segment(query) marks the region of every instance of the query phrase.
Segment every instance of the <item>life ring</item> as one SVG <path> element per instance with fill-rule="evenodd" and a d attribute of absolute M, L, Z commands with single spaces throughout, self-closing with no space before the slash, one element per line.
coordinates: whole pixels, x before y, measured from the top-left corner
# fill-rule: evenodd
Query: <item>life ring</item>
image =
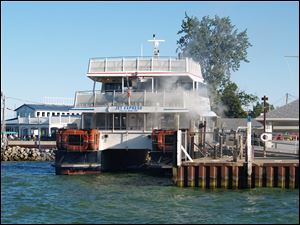
<path fill-rule="evenodd" d="M 266 142 L 270 140 L 269 137 L 267 133 L 263 133 L 260 135 L 260 139 L 264 142 Z M 265 137 L 267 138 L 264 138 Z"/>

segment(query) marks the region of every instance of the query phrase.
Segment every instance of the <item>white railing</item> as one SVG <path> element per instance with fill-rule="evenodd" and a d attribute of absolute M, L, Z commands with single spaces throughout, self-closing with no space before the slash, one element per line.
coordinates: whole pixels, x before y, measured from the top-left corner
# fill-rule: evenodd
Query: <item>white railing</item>
<path fill-rule="evenodd" d="M 53 123 L 59 124 L 63 124 L 72 123 L 79 119 L 81 117 L 79 116 L 52 116 L 50 117 L 39 117 L 41 118 L 33 117 L 19 117 L 18 120 L 18 124 L 55 124 Z"/>
<path fill-rule="evenodd" d="M 130 98 L 130 105 L 145 106 L 173 107 L 180 107 L 184 108 L 192 106 L 195 106 L 199 109 L 204 110 L 210 110 L 210 103 L 208 98 L 206 92 L 194 91 L 186 91 L 164 92 L 132 92 Z M 76 92 L 75 99 L 75 108 L 88 107 L 113 106 L 123 106 L 128 105 L 128 97 L 127 93 L 115 92 L 110 92 L 102 93 L 98 91 L 94 93 L 91 91 L 86 91 L 82 92 Z"/>
<path fill-rule="evenodd" d="M 88 73 L 113 72 L 129 72 L 127 73 L 152 71 L 157 72 L 188 72 L 196 75 L 202 78 L 201 69 L 200 65 L 190 58 L 184 58 L 180 59 L 169 57 L 161 57 L 157 58 L 151 57 L 124 57 L 122 58 L 94 58 L 89 61 Z"/>

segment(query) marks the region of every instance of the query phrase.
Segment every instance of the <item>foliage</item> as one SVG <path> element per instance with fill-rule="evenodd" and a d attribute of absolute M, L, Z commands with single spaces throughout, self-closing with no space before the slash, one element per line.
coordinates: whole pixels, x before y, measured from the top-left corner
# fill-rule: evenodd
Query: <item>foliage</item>
<path fill-rule="evenodd" d="M 263 114 L 263 103 L 256 102 L 256 105 L 254 105 L 250 115 L 251 115 L 252 118 L 255 118 L 261 115 L 262 112 Z M 274 110 L 274 107 L 271 103 L 270 105 L 267 101 L 266 106 L 266 110 L 267 108 L 266 112 Z"/>
<path fill-rule="evenodd" d="M 210 18 L 208 16 L 204 16 L 201 21 L 195 17 L 190 17 L 185 13 L 185 19 L 182 21 L 181 30 L 177 33 L 182 35 L 177 42 L 179 54 L 186 57 L 190 57 L 200 63 L 202 72 L 204 79 L 209 85 L 213 96 L 214 96 L 212 106 L 215 111 L 220 103 L 224 104 L 227 108 L 226 116 L 233 117 L 244 117 L 245 115 L 243 108 L 253 101 L 257 101 L 257 97 L 251 94 L 247 94 L 243 91 L 238 91 L 237 85 L 230 81 L 230 73 L 239 69 L 241 61 L 248 62 L 247 57 L 247 50 L 251 45 L 248 40 L 247 34 L 247 30 L 240 32 L 232 25 L 229 17 L 225 17 L 221 18 L 217 16 Z"/>

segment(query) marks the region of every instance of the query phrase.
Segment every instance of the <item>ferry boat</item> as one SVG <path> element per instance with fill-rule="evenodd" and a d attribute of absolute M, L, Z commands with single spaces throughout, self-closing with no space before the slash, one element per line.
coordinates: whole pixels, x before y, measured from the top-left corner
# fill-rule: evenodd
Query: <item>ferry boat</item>
<path fill-rule="evenodd" d="M 156 40 L 154 35 L 153 40 L 154 46 L 152 57 L 133 57 L 93 58 L 89 60 L 87 77 L 94 81 L 93 90 L 89 91 L 77 91 L 75 95 L 75 102 L 72 112 L 82 112 L 80 129 L 65 129 L 58 131 L 57 142 L 58 149 L 55 160 L 56 174 L 98 173 L 102 171 L 118 170 L 143 167 L 150 157 L 155 158 L 154 151 L 169 151 L 154 143 L 162 140 L 157 136 L 165 131 L 175 131 L 179 129 L 191 129 L 191 122 L 196 129 L 203 121 L 216 116 L 211 110 L 210 103 L 199 63 L 190 58 L 160 57 L 158 48 L 160 40 Z M 101 90 L 96 90 L 97 83 L 101 83 Z"/>

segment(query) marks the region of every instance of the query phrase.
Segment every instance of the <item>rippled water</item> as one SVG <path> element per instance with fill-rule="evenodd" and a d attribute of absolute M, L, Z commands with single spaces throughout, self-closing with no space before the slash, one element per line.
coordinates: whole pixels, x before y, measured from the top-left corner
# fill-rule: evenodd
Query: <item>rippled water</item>
<path fill-rule="evenodd" d="M 287 190 L 264 188 L 248 190 L 206 190 L 195 188 L 178 188 L 172 185 L 171 179 L 165 178 L 159 178 L 137 173 L 126 173 L 79 176 L 56 176 L 49 162 L 2 162 L 1 167 L 1 223 L 276 223 L 299 223 L 299 190 Z"/>

